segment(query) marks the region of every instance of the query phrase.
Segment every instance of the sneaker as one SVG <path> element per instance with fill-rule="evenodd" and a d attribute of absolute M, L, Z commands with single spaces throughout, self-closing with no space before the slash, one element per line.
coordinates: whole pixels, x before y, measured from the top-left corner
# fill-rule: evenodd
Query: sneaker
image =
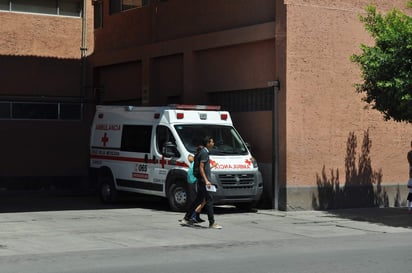
<path fill-rule="evenodd" d="M 194 223 L 190 220 L 188 220 L 184 218 L 180 221 L 182 223 L 180 224 L 187 225 L 191 225 Z"/>
<path fill-rule="evenodd" d="M 194 222 L 195 223 L 201 223 L 206 221 L 202 219 L 198 216 L 200 215 L 195 214 L 197 215 L 193 215 L 190 220 Z"/>
<path fill-rule="evenodd" d="M 194 212 L 191 217 L 191 221 L 193 221 L 195 223 L 201 223 L 206 221 L 202 219 L 201 219 L 199 214 L 195 212 Z"/>
<path fill-rule="evenodd" d="M 220 225 L 215 223 L 210 225 L 209 224 L 209 228 L 216 229 L 220 229 L 224 228 Z"/>

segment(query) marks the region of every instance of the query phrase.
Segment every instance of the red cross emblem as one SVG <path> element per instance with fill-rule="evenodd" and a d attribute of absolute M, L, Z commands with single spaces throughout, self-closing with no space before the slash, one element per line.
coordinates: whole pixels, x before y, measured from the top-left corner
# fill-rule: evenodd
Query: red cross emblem
<path fill-rule="evenodd" d="M 164 168 L 166 161 L 164 158 L 164 155 L 162 155 L 162 157 L 160 161 L 159 161 L 162 166 L 162 168 Z"/>
<path fill-rule="evenodd" d="M 249 159 L 246 159 L 245 162 L 249 167 L 252 163 Z"/>
<path fill-rule="evenodd" d="M 101 139 L 101 143 L 102 141 L 104 148 L 106 145 L 106 144 L 109 140 L 108 136 L 107 138 L 107 133 L 104 133 L 104 135 Z"/>

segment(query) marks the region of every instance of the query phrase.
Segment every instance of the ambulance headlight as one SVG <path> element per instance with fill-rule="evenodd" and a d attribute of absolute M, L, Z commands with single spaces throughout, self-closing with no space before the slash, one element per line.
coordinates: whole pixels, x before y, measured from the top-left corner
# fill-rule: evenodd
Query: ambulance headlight
<path fill-rule="evenodd" d="M 256 159 L 253 157 L 251 157 L 251 161 L 253 165 L 253 168 L 258 168 L 258 165 Z"/>

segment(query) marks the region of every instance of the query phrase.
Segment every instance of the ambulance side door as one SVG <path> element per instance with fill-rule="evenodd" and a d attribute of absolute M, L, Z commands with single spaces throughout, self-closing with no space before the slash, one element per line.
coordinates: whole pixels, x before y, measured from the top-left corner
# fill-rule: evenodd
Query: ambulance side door
<path fill-rule="evenodd" d="M 156 149 L 154 152 L 154 157 L 156 157 L 158 163 L 156 165 L 154 172 L 154 182 L 157 183 L 165 184 L 166 179 L 168 171 L 174 167 L 176 160 L 181 156 L 176 146 L 176 141 L 170 129 L 166 126 L 162 125 L 158 125 L 156 129 L 156 137 L 155 142 Z"/>
<path fill-rule="evenodd" d="M 153 179 L 153 165 L 151 144 L 152 136 L 152 125 L 124 125 L 121 143 L 121 147 L 122 155 L 124 158 L 119 176 L 121 180 L 117 182 L 120 186 L 138 189 L 141 190 L 154 190 L 151 186 Z"/>

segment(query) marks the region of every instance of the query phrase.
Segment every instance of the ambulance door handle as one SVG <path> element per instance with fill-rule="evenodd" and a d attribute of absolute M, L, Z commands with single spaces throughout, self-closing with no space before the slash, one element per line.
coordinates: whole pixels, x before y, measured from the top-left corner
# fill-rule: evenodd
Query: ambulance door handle
<path fill-rule="evenodd" d="M 146 153 L 144 159 L 145 163 L 148 163 L 148 155 Z"/>

